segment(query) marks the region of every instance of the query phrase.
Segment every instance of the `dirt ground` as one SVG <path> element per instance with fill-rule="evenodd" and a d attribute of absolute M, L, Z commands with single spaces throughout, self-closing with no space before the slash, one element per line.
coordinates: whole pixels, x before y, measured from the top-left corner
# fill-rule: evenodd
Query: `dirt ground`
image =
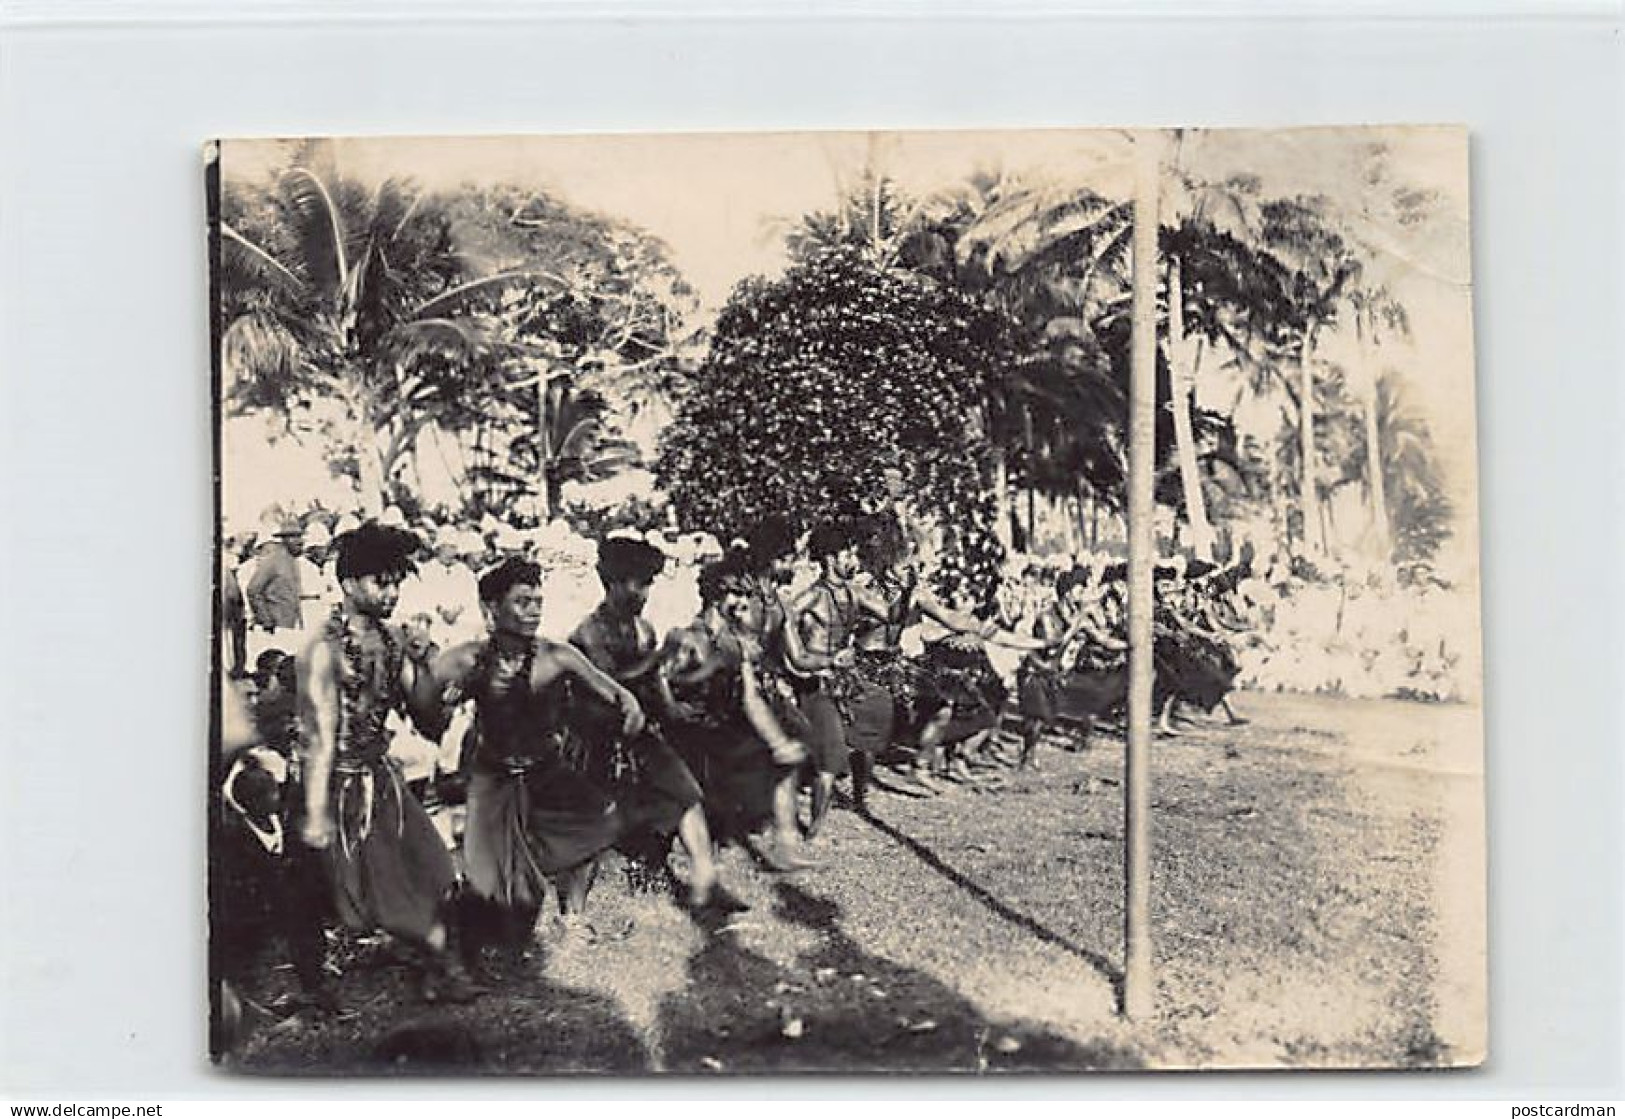
<path fill-rule="evenodd" d="M 817 848 L 824 865 L 791 877 L 768 875 L 735 848 L 722 857 L 725 882 L 751 908 L 734 916 L 695 919 L 664 896 L 632 893 L 616 867 L 602 874 L 591 902 L 593 924 L 624 938 L 560 945 L 544 928 L 528 958 L 514 963 L 497 991 L 463 1007 L 427 1006 L 413 999 L 409 971 L 378 941 L 337 944 L 342 1015 L 283 1014 L 291 974 L 268 960 L 249 1038 L 229 1063 L 248 1072 L 464 1072 L 468 1073 L 862 1071 L 980 1072 L 1158 1068 L 1411 1067 L 1477 1063 L 1483 1057 L 1485 975 L 1480 711 L 1472 707 L 1245 693 L 1232 700 L 1247 726 L 1204 720 L 1154 745 L 1152 921 L 1157 988 L 1154 1015 L 1132 1023 L 1119 1017 L 1123 911 L 1123 741 L 1098 731 L 1076 752 L 1047 743 L 1038 772 L 1004 772 L 997 787 L 960 787 L 929 801 L 878 793 L 870 820 L 839 810 Z"/>

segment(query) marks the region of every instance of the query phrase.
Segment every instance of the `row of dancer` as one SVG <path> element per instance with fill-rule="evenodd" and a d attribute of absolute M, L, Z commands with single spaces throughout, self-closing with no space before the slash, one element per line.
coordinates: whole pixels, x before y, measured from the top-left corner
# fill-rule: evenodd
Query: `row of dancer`
<path fill-rule="evenodd" d="M 1044 732 L 1064 718 L 1089 726 L 1095 719 L 1125 715 L 1128 695 L 1127 564 L 1077 565 L 1056 575 L 1033 567 L 1024 573 L 1024 589 L 1001 605 L 1000 620 L 1018 632 L 1031 633 L 1043 640 L 1046 649 L 1026 656 L 1017 672 L 1024 741 L 1020 765 L 1036 764 L 1036 747 Z M 1175 723 L 1183 709 L 1222 710 L 1230 725 L 1243 724 L 1228 699 L 1240 667 L 1232 645 L 1256 627 L 1238 601 L 1237 586 L 1250 575 L 1250 559 L 1221 567 L 1203 563 L 1188 565 L 1178 556 L 1153 570 L 1153 702 L 1160 734 L 1178 735 Z"/>
<path fill-rule="evenodd" d="M 875 758 L 907 742 L 915 760 L 902 785 L 929 792 L 946 748 L 985 739 L 997 727 L 1005 695 L 982 650 L 982 641 L 1006 644 L 1040 667 L 1085 627 L 1024 635 L 951 609 L 924 587 L 901 524 L 890 513 L 820 524 L 806 542 L 819 577 L 800 595 L 789 594 L 798 538 L 785 522 L 770 518 L 701 575 L 701 615 L 661 641 L 641 614 L 666 557 L 642 540 L 609 539 L 599 549 L 603 601 L 564 644 L 540 638 L 542 571 L 521 557 L 504 560 L 478 580 L 487 635 L 442 651 L 390 624 L 418 542 L 406 531 L 369 523 L 337 539 L 335 569 L 343 600 L 297 660 L 297 718 L 283 758 L 294 789 L 287 832 L 302 840 L 277 866 L 298 912 L 314 919 L 312 876 L 329 885 L 334 916 L 354 930 L 382 930 L 418 950 L 426 998 L 473 994 L 462 962 L 481 960 L 484 946 L 521 946 L 530 940 L 551 886 L 567 935 L 592 936 L 584 915 L 599 856 L 615 847 L 662 864 L 674 839 L 688 855 L 687 902 L 696 909 L 737 904 L 718 884 L 713 848 L 718 838 L 743 840 L 772 870 L 791 873 L 817 865 L 809 849 L 825 824 L 839 780 L 849 777 L 853 807 L 865 812 Z M 390 713 L 404 712 L 432 738 L 465 703 L 474 715 L 462 753 L 469 786 L 460 867 L 388 753 Z M 915 658 L 903 654 L 902 632 L 927 617 L 950 635 Z M 307 985 L 323 985 L 320 970 L 296 959 Z M 803 824 L 799 793 L 811 792 Z"/>
<path fill-rule="evenodd" d="M 800 600 L 790 602 L 782 582 L 795 560 L 795 535 L 774 521 L 753 534 L 749 544 L 704 572 L 702 616 L 660 644 L 641 613 L 665 557 L 641 540 L 606 540 L 598 561 L 605 599 L 565 644 L 540 639 L 541 570 L 523 558 L 506 559 L 479 581 L 488 635 L 442 652 L 390 623 L 418 542 L 402 530 L 370 523 L 338 538 L 335 568 L 343 600 L 296 661 L 297 732 L 286 736 L 285 768 L 303 794 L 291 808 L 301 849 L 287 852 L 279 873 L 303 878 L 293 893 L 309 901 L 312 852 L 331 888 L 334 916 L 354 930 L 381 930 L 418 949 L 428 997 L 459 996 L 470 989 L 452 946 L 460 936 L 466 957 L 488 942 L 527 940 L 551 883 L 567 929 L 580 927 L 597 859 L 611 847 L 657 852 L 675 836 L 689 857 L 689 903 L 703 909 L 717 897 L 710 815 L 781 872 L 809 867 L 797 818 L 797 787 L 804 769 L 812 769 L 809 836 L 823 824 L 835 780 L 890 733 L 879 695 L 853 673 L 857 592 L 849 584 L 858 538 L 850 525 L 825 526 L 812 535 L 822 577 Z M 463 703 L 473 704 L 474 720 L 463 750 L 470 779 L 461 871 L 389 753 L 391 713 L 404 712 L 432 739 Z M 861 801 L 866 758 L 856 766 Z"/>

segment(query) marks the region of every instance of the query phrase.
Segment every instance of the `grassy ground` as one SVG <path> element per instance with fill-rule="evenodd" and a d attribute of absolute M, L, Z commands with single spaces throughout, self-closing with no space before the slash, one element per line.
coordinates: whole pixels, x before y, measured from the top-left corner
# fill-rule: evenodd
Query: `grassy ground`
<path fill-rule="evenodd" d="M 1155 1016 L 1132 1024 L 1117 1017 L 1122 955 L 1122 741 L 1097 733 L 1083 751 L 1046 750 L 1039 773 L 1010 774 L 1002 789 L 961 788 L 930 801 L 877 795 L 871 821 L 839 811 L 818 847 L 824 866 L 789 878 L 763 874 L 737 849 L 723 856 L 725 881 L 752 908 L 733 917 L 696 921 L 664 897 L 630 894 L 618 872 L 606 873 L 592 897 L 593 920 L 603 930 L 634 922 L 624 940 L 559 946 L 544 936 L 495 993 L 463 1007 L 426 1007 L 410 998 L 409 974 L 378 944 L 350 945 L 340 987 L 345 1015 L 262 1022 L 232 1063 L 255 1071 L 708 1072 L 909 1070 L 972 1072 L 1189 1067 L 1428 1066 L 1477 1060 L 1482 1036 L 1481 784 L 1476 709 L 1246 694 L 1235 705 L 1252 722 L 1238 729 L 1205 723 L 1155 745 L 1152 913 L 1157 991 Z M 260 997 L 271 1002 L 288 986 L 287 971 L 270 971 Z"/>

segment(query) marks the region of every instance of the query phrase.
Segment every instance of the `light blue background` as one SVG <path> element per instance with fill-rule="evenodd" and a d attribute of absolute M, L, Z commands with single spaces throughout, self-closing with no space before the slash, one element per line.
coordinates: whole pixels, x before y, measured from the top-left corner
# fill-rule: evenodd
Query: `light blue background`
<path fill-rule="evenodd" d="M 781 1081 L 773 1091 L 798 1096 L 1024 1094 L 1029 1096 L 1596 1099 L 1622 1097 L 1622 776 L 1621 443 L 1625 430 L 1621 37 L 1618 6 L 1477 8 L 1386 4 L 1360 20 L 1318 7 L 1215 5 L 1198 18 L 1167 4 L 1095 6 L 1096 18 L 1069 18 L 1066 4 L 1024 5 L 994 19 L 992 2 L 938 9 L 893 3 L 749 16 L 736 4 L 677 19 L 640 4 L 505 24 L 500 4 L 472 8 L 462 21 L 418 3 L 416 21 L 341 20 L 315 32 L 298 15 L 209 25 L 206 6 L 105 4 L 14 4 L 0 46 L 0 732 L 5 761 L 0 804 L 0 1094 L 34 1098 L 469 1095 L 467 1084 L 295 1084 L 216 1077 L 204 1062 L 203 774 L 210 584 L 210 473 L 202 141 L 216 135 L 1456 122 L 1472 127 L 1491 826 L 1492 1062 L 1482 1072 L 1417 1075 L 1136 1076 L 1010 1081 Z M 714 1083 L 481 1082 L 490 1097 L 713 1094 Z"/>

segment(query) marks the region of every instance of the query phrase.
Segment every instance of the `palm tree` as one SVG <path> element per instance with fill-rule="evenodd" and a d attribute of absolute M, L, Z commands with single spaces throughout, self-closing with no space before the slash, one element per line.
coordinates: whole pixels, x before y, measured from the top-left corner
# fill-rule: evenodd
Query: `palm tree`
<path fill-rule="evenodd" d="M 870 164 L 851 187 L 843 189 L 833 209 L 810 212 L 793 223 L 784 234 L 785 246 L 792 261 L 801 262 L 838 247 L 855 248 L 876 267 L 921 270 L 913 254 L 931 238 L 958 197 L 954 191 L 918 199 L 908 197 L 891 177 Z"/>
<path fill-rule="evenodd" d="M 538 516 L 544 522 L 559 510 L 561 486 L 570 481 L 597 481 L 618 470 L 638 464 L 639 456 L 636 447 L 614 435 L 611 403 L 601 392 L 583 387 L 580 376 L 570 371 L 544 366 L 537 373 L 536 391 L 541 421 L 532 433 L 521 434 L 510 446 L 510 461 L 522 463 L 529 476 L 540 479 L 536 494 L 539 503 Z M 523 381 L 513 387 L 519 391 L 529 391 L 531 386 Z"/>
<path fill-rule="evenodd" d="M 1014 484 L 1025 485 L 1029 493 L 1026 535 L 1034 536 L 1033 494 L 1042 493 L 1064 500 L 1122 484 L 1121 448 L 1110 448 L 1105 425 L 1125 414 L 1126 402 L 1087 320 L 1078 313 L 1091 280 L 1065 274 L 1053 265 L 1078 245 L 1075 239 L 1058 248 L 1024 242 L 1033 192 L 1014 180 L 988 171 L 975 172 L 965 183 L 917 200 L 906 195 L 872 163 L 834 209 L 807 214 L 786 233 L 786 247 L 793 260 L 805 261 L 825 252 L 854 249 L 880 268 L 924 277 L 975 296 L 1002 314 L 1023 338 L 1020 356 L 1008 366 L 990 371 L 979 422 L 997 451 L 992 464 L 992 486 L 999 510 L 996 533 L 1006 549 L 1013 545 Z M 1090 254 L 1095 270 L 1105 274 L 1120 266 L 1128 244 L 1125 224 L 1110 245 L 1094 247 Z M 1044 232 L 1086 236 L 1063 211 Z M 1126 285 L 1119 274 L 1111 279 L 1126 308 Z M 1114 218 L 1126 222 L 1127 208 L 1117 207 Z M 1105 205 L 1096 195 L 1085 205 Z"/>
<path fill-rule="evenodd" d="M 446 412 L 476 410 L 492 369 L 483 358 L 494 344 L 490 319 L 466 310 L 477 297 L 507 285 L 540 280 L 529 270 L 471 277 L 457 257 L 439 200 L 393 178 L 371 189 L 311 162 L 284 170 L 269 189 L 227 188 L 220 227 L 222 294 L 221 356 L 234 408 L 271 407 L 288 411 L 315 397 L 340 402 L 350 420 L 346 449 L 354 456 L 364 508 L 375 515 L 383 506 L 387 480 L 422 428 Z"/>
<path fill-rule="evenodd" d="M 500 272 L 545 262 L 552 283 L 507 289 L 494 312 L 507 360 L 506 394 L 530 394 L 531 429 L 511 440 L 535 470 L 535 495 L 543 521 L 556 511 L 559 487 L 577 468 L 585 437 L 601 437 L 609 413 L 629 419 L 670 406 L 678 395 L 702 339 L 694 324 L 697 297 L 670 261 L 666 246 L 640 229 L 579 210 L 543 192 L 501 187 L 465 195 L 457 203 L 459 243 L 465 256 Z M 623 449 L 607 459 L 591 458 L 605 468 L 624 459 Z"/>
<path fill-rule="evenodd" d="M 1264 351 L 1281 336 L 1281 321 L 1290 315 L 1285 269 L 1272 255 L 1247 241 L 1256 181 L 1237 177 L 1213 185 L 1177 173 L 1173 214 L 1159 232 L 1166 331 L 1158 362 L 1159 393 L 1169 402 L 1158 423 L 1158 498 L 1184 509 L 1194 548 L 1210 559 L 1213 534 L 1207 518 L 1204 485 L 1216 470 L 1229 469 L 1214 457 L 1229 421 L 1194 406 L 1194 388 L 1207 350 L 1231 355 L 1232 361 L 1262 364 Z M 1127 252 L 1132 225 L 1129 208 L 1084 188 L 1038 189 L 1007 186 L 991 204 L 982 207 L 958 242 L 968 281 L 980 280 L 1013 314 L 1046 322 L 1045 335 L 1060 332 L 1106 356 L 1119 381 L 1114 400 L 1093 399 L 1121 427 L 1126 411 L 1128 282 Z M 1123 486 L 1122 439 L 1117 439 L 1113 470 L 1091 474 L 1095 486 L 1115 471 L 1111 486 Z M 1180 485 L 1171 489 L 1163 483 L 1175 471 Z M 1120 499 L 1107 496 L 1107 505 L 1120 505 Z"/>
<path fill-rule="evenodd" d="M 1260 331 L 1259 315 L 1276 316 L 1280 311 L 1278 268 L 1269 256 L 1252 248 L 1257 226 L 1256 199 L 1260 184 L 1256 177 L 1235 174 L 1219 182 L 1200 178 L 1180 168 L 1184 130 L 1174 133 L 1172 166 L 1163 170 L 1163 202 L 1159 248 L 1165 261 L 1166 349 L 1171 372 L 1170 391 L 1183 500 L 1193 551 L 1202 559 L 1211 560 L 1213 543 L 1190 414 L 1206 346 L 1225 345 L 1234 352 Z"/>
<path fill-rule="evenodd" d="M 1450 532 L 1453 512 L 1427 424 L 1407 403 L 1400 377 L 1391 369 L 1377 378 L 1377 413 L 1385 491 L 1388 496 L 1393 538 L 1393 563 L 1403 565 L 1429 562 Z"/>
<path fill-rule="evenodd" d="M 998 180 L 983 188 L 992 192 L 983 206 L 967 208 L 967 221 L 955 245 L 967 282 L 988 290 L 994 300 L 1013 312 L 1079 316 L 1087 308 L 1127 315 L 1129 299 L 1128 255 L 1132 239 L 1132 209 L 1127 203 L 1113 201 L 1086 187 L 1021 184 L 1014 180 Z"/>
<path fill-rule="evenodd" d="M 1130 208 L 1086 189 L 1030 185 L 1011 178 L 983 173 L 973 177 L 961 190 L 945 195 L 938 228 L 951 234 L 944 244 L 960 283 L 1020 325 L 1029 339 L 1027 358 L 995 379 L 990 409 L 993 439 L 1030 493 L 1078 504 L 1081 539 L 1092 535 L 1083 510 L 1102 506 L 1122 512 L 1126 471 L 1127 388 L 1100 337 L 1101 328 L 1126 324 L 1128 301 L 1127 257 L 1132 229 Z M 1028 537 L 1035 535 L 1033 501 L 1029 496 Z M 912 251 L 922 253 L 922 242 L 917 238 Z"/>
<path fill-rule="evenodd" d="M 1362 392 L 1367 459 L 1366 476 L 1371 504 L 1371 520 L 1377 553 L 1387 558 L 1392 549 L 1389 511 L 1387 498 L 1380 416 L 1382 409 L 1380 375 L 1377 370 L 1376 351 L 1385 332 L 1409 335 L 1409 319 L 1404 307 L 1385 286 L 1355 288 L 1349 292 L 1348 300 L 1364 373 Z"/>
<path fill-rule="evenodd" d="M 1318 331 L 1337 323 L 1346 289 L 1358 280 L 1362 266 L 1344 240 L 1330 225 L 1327 200 L 1316 197 L 1271 201 L 1262 208 L 1262 234 L 1265 244 L 1292 269 L 1289 297 L 1294 305 L 1298 339 L 1297 369 L 1298 373 L 1299 489 L 1306 547 L 1311 553 L 1323 554 L 1327 545 L 1320 529 L 1314 450 L 1314 354 Z"/>

